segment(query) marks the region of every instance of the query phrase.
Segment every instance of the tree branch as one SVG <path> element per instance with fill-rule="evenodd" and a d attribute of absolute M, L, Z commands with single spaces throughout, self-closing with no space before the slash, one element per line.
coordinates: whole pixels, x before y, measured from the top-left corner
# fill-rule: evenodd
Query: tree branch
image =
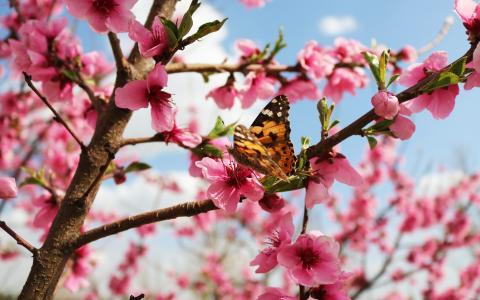
<path fill-rule="evenodd" d="M 290 65 L 273 65 L 251 64 L 203 64 L 199 63 L 195 64 L 177 63 L 171 63 L 165 66 L 166 72 L 171 74 L 174 73 L 195 72 L 200 73 L 218 73 L 227 72 L 225 73 L 238 72 L 247 73 L 251 71 L 258 71 L 265 70 L 265 72 L 272 74 L 276 73 L 287 72 L 301 72 L 302 70 L 299 65 L 288 66 Z"/>
<path fill-rule="evenodd" d="M 126 146 L 129 145 L 133 145 L 146 143 L 155 142 L 160 142 L 164 141 L 164 138 L 162 134 L 160 133 L 158 133 L 150 137 L 131 138 L 123 139 L 124 140 L 120 143 L 120 147 Z"/>
<path fill-rule="evenodd" d="M 58 122 L 63 125 L 70 134 L 79 145 L 82 150 L 82 151 L 86 149 L 85 145 L 83 143 L 68 124 L 66 122 L 49 102 L 47 98 L 41 94 L 39 90 L 35 87 L 32 81 L 32 77 L 28 74 L 25 72 L 23 72 L 24 77 L 27 84 L 31 89 L 41 100 L 50 110 L 54 115 L 54 120 Z"/>
<path fill-rule="evenodd" d="M 188 217 L 218 209 L 215 205 L 212 200 L 202 200 L 200 201 L 188 202 L 157 210 L 128 217 L 112 223 L 92 229 L 79 236 L 73 247 L 78 248 L 82 246 L 105 237 L 107 237 L 129 229 L 156 222 L 174 219 L 180 217 Z"/>
<path fill-rule="evenodd" d="M 1 228 L 9 235 L 14 239 L 15 239 L 17 243 L 25 248 L 30 252 L 33 254 L 35 254 L 37 249 L 31 245 L 31 244 L 21 237 L 3 221 L 0 220 L 0 228 Z"/>
<path fill-rule="evenodd" d="M 117 69 L 117 72 L 124 69 L 125 67 L 124 60 L 124 56 L 120 45 L 120 41 L 116 34 L 112 32 L 108 32 L 108 38 L 111 46 Z"/>

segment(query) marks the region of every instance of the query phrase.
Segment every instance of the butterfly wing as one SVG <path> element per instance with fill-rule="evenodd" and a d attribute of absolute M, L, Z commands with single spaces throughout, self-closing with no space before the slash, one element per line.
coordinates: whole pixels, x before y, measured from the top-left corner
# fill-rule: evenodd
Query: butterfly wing
<path fill-rule="evenodd" d="M 290 139 L 290 132 L 289 111 L 290 107 L 288 99 L 285 95 L 279 95 L 272 99 L 264 108 L 254 121 L 249 129 L 249 130 L 267 150 L 272 160 L 276 162 L 278 166 L 282 169 L 283 173 L 288 175 L 293 172 L 296 161 L 296 157 L 294 153 L 294 149 Z"/>
<path fill-rule="evenodd" d="M 234 147 L 228 150 L 234 157 L 236 161 L 244 165 L 248 166 L 261 173 L 275 176 L 284 180 L 287 180 L 288 178 L 281 168 L 272 158 L 269 153 L 269 151 L 249 129 L 242 125 L 236 125 L 234 133 Z"/>

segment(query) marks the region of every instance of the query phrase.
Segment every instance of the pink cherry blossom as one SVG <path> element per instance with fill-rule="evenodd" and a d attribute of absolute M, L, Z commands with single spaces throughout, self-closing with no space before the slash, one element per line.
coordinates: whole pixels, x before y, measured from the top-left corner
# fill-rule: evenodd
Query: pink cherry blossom
<path fill-rule="evenodd" d="M 17 188 L 16 183 L 14 178 L 10 177 L 1 177 L 0 175 L 0 199 L 8 199 L 15 198 L 17 195 Z"/>
<path fill-rule="evenodd" d="M 172 142 L 181 146 L 190 148 L 194 148 L 199 145 L 202 141 L 202 137 L 199 135 L 191 132 L 187 129 L 178 127 L 175 120 L 175 115 L 174 117 L 174 121 L 172 130 L 168 131 L 162 132 L 163 137 L 165 142 L 168 143 Z M 174 113 L 176 115 L 176 109 Z"/>
<path fill-rule="evenodd" d="M 266 0 L 240 0 L 246 7 L 251 8 L 257 8 L 262 7 L 266 4 Z"/>
<path fill-rule="evenodd" d="M 346 63 L 364 63 L 363 52 L 368 50 L 368 48 L 359 42 L 353 39 L 348 39 L 341 37 L 337 37 L 334 42 L 335 48 L 333 49 L 336 57 L 339 61 Z"/>
<path fill-rule="evenodd" d="M 399 101 L 396 96 L 388 92 L 384 91 L 379 91 L 372 97 L 371 102 L 374 107 L 374 110 L 377 115 L 386 119 L 391 120 L 397 115 L 400 109 Z"/>
<path fill-rule="evenodd" d="M 421 95 L 405 103 L 405 105 L 411 112 L 416 113 L 427 108 L 435 119 L 444 119 L 450 115 L 455 105 L 455 99 L 459 92 L 458 85 L 451 85 L 446 88 L 440 88 L 428 94 Z M 407 86 L 412 86 L 427 76 L 427 72 L 438 71 L 445 67 L 448 63 L 447 58 L 447 53 L 443 51 L 433 52 L 422 64 L 414 64 L 408 67 L 406 71 L 400 76 L 399 80 L 400 84 Z"/>
<path fill-rule="evenodd" d="M 273 269 L 278 264 L 277 257 L 278 252 L 286 245 L 290 245 L 294 230 L 293 221 L 291 213 L 288 213 L 281 217 L 281 219 L 277 229 L 275 229 L 267 239 L 267 243 L 268 247 L 264 249 L 251 261 L 250 266 L 258 266 L 255 272 L 258 273 L 266 273 Z"/>
<path fill-rule="evenodd" d="M 418 56 L 418 52 L 417 51 L 414 47 L 410 45 L 407 45 L 401 49 L 397 55 L 398 59 L 403 61 L 407 63 L 411 63 L 415 61 L 416 60 Z"/>
<path fill-rule="evenodd" d="M 363 180 L 360 174 L 353 168 L 345 157 L 340 154 L 335 154 L 337 155 L 319 162 L 315 159 L 309 160 L 314 171 L 314 175 L 310 177 L 307 183 L 305 200 L 307 208 L 311 208 L 316 204 L 322 202 L 329 197 L 328 190 L 333 184 L 334 180 L 338 181 L 351 186 L 358 186 L 362 184 Z"/>
<path fill-rule="evenodd" d="M 297 297 L 289 296 L 289 294 L 285 293 L 285 292 L 278 288 L 273 288 L 267 287 L 265 292 L 258 297 L 257 300 L 296 300 L 299 298 Z"/>
<path fill-rule="evenodd" d="M 331 284 L 323 285 L 313 288 L 310 293 L 311 297 L 315 299 L 330 300 L 349 300 L 351 299 L 348 294 L 347 283 L 351 278 L 353 274 L 349 273 L 342 272 L 339 277 L 338 280 Z"/>
<path fill-rule="evenodd" d="M 290 102 L 293 103 L 301 99 L 306 98 L 313 100 L 317 100 L 323 97 L 321 93 L 314 82 L 300 78 L 296 78 L 288 82 L 281 87 L 278 93 L 280 95 L 282 94 L 288 97 Z"/>
<path fill-rule="evenodd" d="M 240 51 L 241 55 L 241 61 L 245 61 L 249 59 L 251 57 L 260 53 L 260 50 L 256 44 L 252 40 L 248 39 L 239 39 L 235 41 L 235 47 Z"/>
<path fill-rule="evenodd" d="M 233 107 L 235 99 L 239 96 L 239 93 L 232 84 L 228 84 L 214 89 L 207 94 L 207 98 L 212 98 L 220 109 L 229 109 Z"/>
<path fill-rule="evenodd" d="M 91 259 L 92 249 L 87 245 L 76 250 L 73 256 L 71 270 L 65 280 L 64 285 L 65 288 L 72 292 L 76 292 L 81 289 L 89 286 L 88 277 L 93 270 L 93 267 Z"/>
<path fill-rule="evenodd" d="M 395 136 L 402 140 L 406 140 L 410 138 L 413 134 L 416 128 L 415 124 L 409 119 L 401 115 L 397 115 L 397 116 L 394 121 L 389 127 L 389 128 L 393 133 Z"/>
<path fill-rule="evenodd" d="M 303 69 L 307 71 L 312 77 L 316 79 L 320 79 L 327 76 L 331 74 L 335 66 L 336 60 L 332 54 L 330 50 L 322 47 L 316 42 L 316 41 L 312 40 L 307 42 L 304 48 L 298 53 L 297 58 L 299 62 Z"/>
<path fill-rule="evenodd" d="M 243 109 L 249 108 L 255 101 L 257 98 L 264 99 L 268 99 L 272 97 L 275 93 L 275 85 L 277 81 L 274 78 L 266 76 L 264 72 L 257 73 L 251 72 L 245 77 L 245 89 L 242 93 L 241 101 Z"/>
<path fill-rule="evenodd" d="M 144 57 L 152 57 L 160 55 L 164 52 L 168 45 L 168 39 L 166 31 L 163 25 L 158 17 L 153 22 L 151 30 L 146 29 L 142 24 L 135 20 L 131 20 L 129 28 L 129 37 L 138 43 L 140 52 Z"/>
<path fill-rule="evenodd" d="M 263 187 L 257 179 L 253 172 L 249 169 L 237 164 L 233 161 L 227 160 L 216 160 L 206 157 L 195 164 L 202 169 L 203 175 L 210 184 L 207 190 L 207 196 L 214 202 L 216 206 L 228 212 L 233 212 L 235 211 L 241 195 L 252 201 L 259 201 L 263 196 Z"/>
<path fill-rule="evenodd" d="M 365 87 L 368 82 L 368 79 L 363 69 L 357 67 L 352 69 L 350 68 L 336 68 L 328 79 L 327 83 L 324 88 L 324 95 L 332 99 L 336 103 L 340 102 L 345 92 L 349 92 L 350 94 L 355 95 L 356 94 L 355 89 Z"/>
<path fill-rule="evenodd" d="M 477 36 L 480 32 L 480 5 L 475 2 L 476 1 L 470 0 L 455 0 L 455 10 L 460 17 L 465 27 L 466 27 L 470 34 Z"/>
<path fill-rule="evenodd" d="M 155 68 L 149 73 L 146 80 L 138 80 L 129 82 L 123 87 L 115 89 L 115 102 L 118 107 L 122 108 L 126 108 L 131 110 L 135 110 L 148 107 L 149 103 L 151 105 L 152 127 L 154 129 L 158 132 L 170 131 L 174 128 L 175 109 L 170 99 L 171 95 L 161 90 L 167 85 L 168 76 L 162 64 L 156 64 Z"/>
<path fill-rule="evenodd" d="M 477 44 L 477 45 L 473 53 L 473 55 L 472 62 L 467 65 L 475 70 L 468 76 L 467 81 L 464 86 L 465 90 L 469 90 L 473 88 L 473 87 L 477 87 L 480 86 L 480 44 Z"/>
<path fill-rule="evenodd" d="M 282 209 L 285 205 L 286 204 L 284 199 L 280 196 L 281 195 L 277 193 L 275 194 L 264 194 L 264 196 L 259 202 L 260 207 L 266 211 L 272 213 L 277 212 Z"/>
<path fill-rule="evenodd" d="M 49 229 L 52 222 L 57 213 L 59 206 L 55 199 L 51 195 L 47 194 L 43 194 L 33 199 L 33 204 L 40 208 L 34 217 L 32 225 L 36 228 L 40 228 L 46 231 Z"/>
<path fill-rule="evenodd" d="M 134 15 L 130 10 L 137 1 L 138 0 L 85 0 L 81 1 L 73 0 L 65 0 L 65 3 L 69 12 L 74 16 L 81 19 L 86 19 L 94 30 L 100 33 L 104 33 L 108 31 L 117 32 L 124 32 L 128 31 L 128 27 L 130 20 L 134 19 Z"/>
<path fill-rule="evenodd" d="M 303 234 L 298 237 L 294 244 L 283 247 L 279 252 L 277 256 L 278 262 L 287 269 L 290 276 L 296 283 L 306 286 L 311 287 L 323 284 L 331 284 L 337 281 L 341 273 L 339 257 L 339 244 L 333 239 L 325 235 L 319 235 L 311 233 L 309 234 Z"/>

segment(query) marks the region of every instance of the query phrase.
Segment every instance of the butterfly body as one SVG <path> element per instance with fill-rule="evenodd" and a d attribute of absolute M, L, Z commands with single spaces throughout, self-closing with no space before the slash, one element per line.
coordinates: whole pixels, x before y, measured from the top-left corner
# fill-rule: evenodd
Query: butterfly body
<path fill-rule="evenodd" d="M 289 102 L 287 96 L 281 95 L 274 98 L 267 104 L 248 129 L 242 125 L 236 125 L 234 133 L 234 147 L 228 150 L 239 163 L 248 166 L 261 173 L 277 177 L 283 180 L 288 180 L 288 175 L 293 173 L 296 160 L 294 152 L 293 146 L 290 140 L 290 126 L 288 118 L 289 110 Z"/>

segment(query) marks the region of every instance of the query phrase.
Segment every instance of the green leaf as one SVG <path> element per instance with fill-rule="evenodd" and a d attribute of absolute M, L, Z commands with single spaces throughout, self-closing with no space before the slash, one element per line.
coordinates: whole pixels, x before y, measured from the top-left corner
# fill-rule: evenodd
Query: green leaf
<path fill-rule="evenodd" d="M 217 20 L 210 22 L 201 25 L 196 33 L 190 36 L 184 40 L 184 44 L 187 45 L 192 43 L 205 36 L 209 34 L 217 31 L 221 29 L 224 24 L 227 20 L 227 18 L 225 18 L 225 19 L 221 21 Z"/>
<path fill-rule="evenodd" d="M 223 119 L 222 121 L 221 117 L 217 117 L 214 127 L 207 136 L 210 139 L 214 139 L 220 137 L 229 135 L 233 134 L 234 128 L 236 124 L 236 122 L 226 125 L 225 125 Z"/>
<path fill-rule="evenodd" d="M 422 91 L 427 93 L 443 87 L 447 87 L 451 85 L 459 83 L 461 79 L 461 77 L 456 74 L 449 71 L 445 71 L 441 73 L 440 73 L 438 77 L 437 77 L 426 85 L 426 86 L 422 88 Z"/>
<path fill-rule="evenodd" d="M 467 58 L 466 57 L 462 57 L 462 58 L 458 60 L 453 63 L 452 64 L 448 70 L 450 72 L 455 74 L 460 77 L 464 75 L 466 63 Z"/>
<path fill-rule="evenodd" d="M 371 150 L 372 148 L 372 150 L 376 147 L 377 143 L 378 143 L 376 138 L 372 136 L 367 136 L 367 139 Z"/>
<path fill-rule="evenodd" d="M 178 29 L 174 23 L 168 19 L 162 18 L 161 21 L 162 23 L 165 27 L 167 34 L 169 48 L 172 49 L 176 47 L 178 43 L 179 35 Z"/>
<path fill-rule="evenodd" d="M 126 173 L 133 172 L 137 172 L 146 170 L 151 168 L 151 166 L 145 163 L 141 162 L 133 162 L 125 168 L 124 172 Z"/>
<path fill-rule="evenodd" d="M 19 187 L 22 187 L 26 185 L 33 184 L 31 185 L 36 185 L 41 187 L 45 187 L 46 185 L 46 184 L 42 179 L 35 177 L 29 177 L 24 180 L 24 181 L 20 183 Z"/>
<path fill-rule="evenodd" d="M 188 12 L 183 16 L 182 21 L 178 29 L 179 35 L 179 39 L 183 38 L 191 29 L 193 25 L 193 21 L 191 13 Z"/>
<path fill-rule="evenodd" d="M 381 121 L 380 121 L 368 128 L 367 131 L 374 133 L 376 132 L 388 130 L 389 126 L 395 121 L 392 120 L 385 119 Z"/>
<path fill-rule="evenodd" d="M 333 128 L 335 126 L 341 122 L 338 120 L 334 120 L 331 124 L 329 128 L 327 129 L 329 130 Z"/>
<path fill-rule="evenodd" d="M 388 63 L 389 59 L 389 51 L 386 51 L 386 50 L 382 52 L 379 63 L 379 79 L 377 82 L 378 85 L 380 89 L 385 89 L 385 84 L 387 68 Z"/>
<path fill-rule="evenodd" d="M 378 86 L 380 87 L 382 80 L 381 82 L 380 67 L 380 63 L 376 55 L 373 54 L 368 52 L 363 52 L 364 56 L 365 60 L 366 59 L 372 73 L 376 81 Z"/>
<path fill-rule="evenodd" d="M 222 158 L 223 156 L 223 151 L 218 148 L 210 144 L 206 143 L 200 145 L 193 149 L 192 148 L 192 152 L 198 156 L 203 157 L 209 157 Z"/>
<path fill-rule="evenodd" d="M 61 72 L 62 76 L 63 75 L 69 79 L 73 81 L 76 81 L 77 77 L 77 75 L 74 71 L 66 69 L 62 69 Z"/>
<path fill-rule="evenodd" d="M 390 78 L 386 88 L 387 88 L 393 83 L 400 77 L 400 74 L 394 74 L 394 76 L 393 74 L 391 78 Z"/>
<path fill-rule="evenodd" d="M 283 32 L 280 28 L 279 33 L 279 34 L 274 46 L 267 60 L 269 62 L 277 55 L 279 51 L 286 47 L 287 45 L 284 41 L 284 37 Z"/>

